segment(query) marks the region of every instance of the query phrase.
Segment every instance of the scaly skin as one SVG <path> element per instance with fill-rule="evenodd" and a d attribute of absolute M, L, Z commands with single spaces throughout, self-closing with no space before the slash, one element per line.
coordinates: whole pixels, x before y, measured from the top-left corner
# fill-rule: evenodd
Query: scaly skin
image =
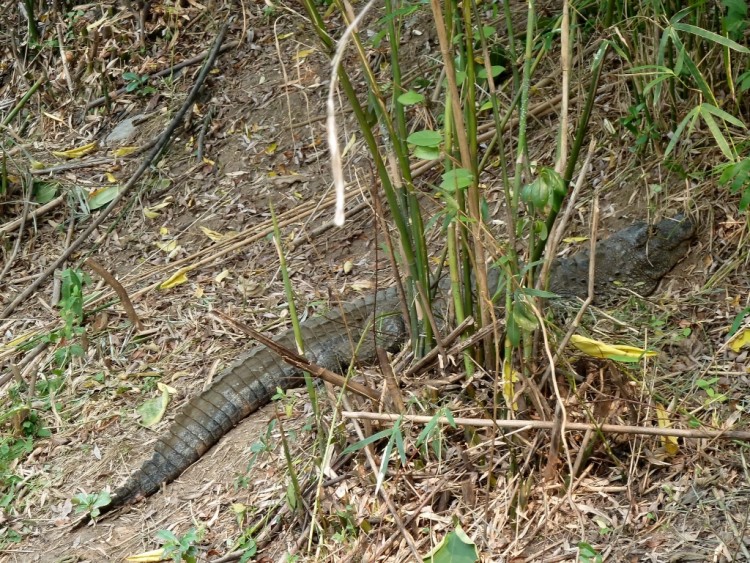
<path fill-rule="evenodd" d="M 199 458 L 240 421 L 271 401 L 278 388 L 287 389 L 299 381 L 301 373 L 281 360 L 271 351 L 262 347 L 255 347 L 226 369 L 208 390 L 190 400 L 164 435 L 158 439 L 152 456 L 113 494 L 111 503 L 99 511 L 103 514 L 139 498 L 151 495 L 164 483 L 171 482 Z M 347 369 L 353 357 L 364 363 L 374 361 L 376 346 L 391 350 L 401 344 L 407 334 L 399 310 L 398 294 L 394 286 L 346 304 L 324 316 L 310 318 L 300 325 L 307 358 L 318 365 L 338 373 Z M 286 348 L 296 350 L 294 334 L 290 330 L 274 339 Z M 377 327 L 377 341 L 373 338 L 372 323 L 373 318 Z"/>
<path fill-rule="evenodd" d="M 266 348 L 255 347 L 226 369 L 209 389 L 191 400 L 156 444 L 153 455 L 113 495 L 111 503 L 101 509 L 103 513 L 156 492 L 162 484 L 174 480 L 244 418 L 269 402 L 278 388 L 287 389 L 299 380 L 300 373 Z M 300 324 L 308 360 L 341 374 L 355 357 L 362 363 L 374 360 L 376 346 L 391 349 L 400 345 L 408 334 L 400 314 L 397 290 L 392 287 L 344 305 L 341 310 L 335 309 L 325 316 L 311 318 Z M 596 266 L 596 286 L 598 298 L 611 296 L 616 288 L 613 282 L 619 280 L 644 296 L 653 292 L 661 279 L 687 252 L 694 230 L 692 223 L 679 217 L 665 220 L 651 227 L 643 223 L 634 224 L 598 244 Z M 550 274 L 550 290 L 562 296 L 586 297 L 589 257 L 587 250 L 570 257 L 556 260 Z M 296 349 L 293 332 L 289 331 L 274 339 L 288 349 Z M 376 339 L 371 329 L 373 314 L 378 327 Z"/>

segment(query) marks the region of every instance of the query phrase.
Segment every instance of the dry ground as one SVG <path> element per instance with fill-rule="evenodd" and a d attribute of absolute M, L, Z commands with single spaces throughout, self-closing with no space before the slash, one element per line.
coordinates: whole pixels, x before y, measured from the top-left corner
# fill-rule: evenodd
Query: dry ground
<path fill-rule="evenodd" d="M 301 240 L 286 257 L 304 316 L 334 300 L 350 298 L 390 275 L 384 255 L 376 255 L 376 228 L 369 207 L 353 215 L 343 229 L 315 231 L 332 217 L 328 161 L 323 119 L 328 65 L 304 20 L 286 7 L 264 16 L 262 4 L 244 5 L 227 39 L 241 44 L 222 54 L 186 129 L 181 129 L 139 196 L 97 231 L 76 259 L 90 255 L 111 271 L 127 289 L 146 328 L 137 334 L 118 303 L 108 304 L 89 319 L 85 355 L 54 376 L 51 346 L 35 365 L 41 381 L 60 378 L 52 408 L 40 412 L 52 436 L 34 441 L 34 451 L 11 469 L 23 479 L 3 513 L 0 561 L 112 561 L 158 547 L 155 532 L 202 527 L 201 557 L 211 561 L 234 549 L 243 532 L 267 515 L 282 515 L 253 531 L 261 547 L 256 560 L 271 561 L 291 552 L 308 561 L 406 560 L 411 553 L 378 494 L 363 454 L 345 459 L 323 488 L 318 516 L 330 533 L 309 538 L 309 504 L 297 520 L 284 508 L 289 479 L 280 439 L 280 424 L 289 436 L 295 467 L 305 484 L 316 483 L 309 401 L 301 390 L 251 416 L 177 480 L 157 494 L 93 526 L 71 533 L 72 496 L 115 487 L 146 457 L 155 438 L 188 398 L 199 391 L 250 342 L 209 314 L 214 308 L 269 332 L 286 329 L 288 313 L 274 247 L 268 239 L 271 202 L 282 220 L 285 241 Z M 384 487 L 423 555 L 458 522 L 476 542 L 485 561 L 575 561 L 578 541 L 589 542 L 610 561 L 750 561 L 749 491 L 746 444 L 701 440 L 680 440 L 678 453 L 668 456 L 658 438 L 617 437 L 595 448 L 570 497 L 540 478 L 548 437 L 522 436 L 513 448 L 489 435 L 445 430 L 444 459 L 410 450 L 409 466 L 395 470 Z M 729 353 L 723 343 L 736 313 L 747 306 L 746 225 L 732 201 L 709 180 L 681 179 L 661 166 L 657 156 L 636 156 L 626 135 L 608 137 L 601 127 L 604 118 L 616 123 L 630 103 L 613 71 L 592 119 L 599 144 L 587 188 L 577 207 L 575 234 L 585 233 L 593 187 L 601 188 L 602 236 L 636 219 L 688 212 L 700 222 L 699 236 L 690 254 L 650 300 L 635 299 L 589 315 L 588 328 L 596 337 L 642 342 L 661 352 L 657 359 L 627 371 L 570 357 L 583 385 L 568 405 L 577 417 L 585 400 L 610 414 L 610 421 L 653 421 L 654 396 L 660 398 L 683 428 L 691 417 L 719 428 L 747 428 L 748 358 Z M 58 119 L 39 118 L 26 152 L 51 165 L 50 151 L 79 146 L 107 134 L 128 115 L 148 113 L 130 144 L 141 145 L 162 130 L 191 85 L 198 68 L 193 66 L 149 96 L 126 95 L 114 103 L 111 114 L 79 120 L 72 106 L 59 107 Z M 0 283 L 0 306 L 5 306 L 64 249 L 70 217 L 79 232 L 87 223 L 72 199 L 30 225 L 9 274 Z M 439 397 L 458 417 L 481 414 L 463 390 L 488 396 L 492 378 L 446 384 L 427 374 L 402 381 L 402 393 L 417 414 L 435 412 L 429 403 Z M 3 370 L 22 359 L 11 343 L 30 331 L 49 332 L 59 321 L 51 280 L 1 325 Z M 228 8 L 208 12 L 192 4 L 183 9 L 184 36 L 176 43 L 175 59 L 184 59 L 208 48 Z M 341 137 L 357 140 L 347 153 L 351 209 L 367 196 L 372 179 L 366 152 L 349 113 L 341 113 Z M 70 195 L 76 186 L 106 186 L 106 171 L 123 183 L 135 165 L 127 161 L 59 172 L 42 178 Z M 153 431 L 139 425 L 135 407 L 156 395 L 156 380 L 177 389 L 163 422 Z M 551 164 L 558 117 L 554 111 L 536 116 L 529 145 L 537 162 Z M 412 25 L 425 33 L 407 35 L 411 68 L 428 70 L 434 61 L 429 24 L 417 18 Z M 182 267 L 216 257 L 189 272 L 187 282 L 166 291 L 152 288 Z M 502 217 L 499 183 L 488 175 L 486 192 L 494 217 Z M 144 61 L 138 73 L 153 72 L 176 62 L 164 53 Z M 194 156 L 203 115 L 210 113 L 204 161 Z M 114 293 L 95 276 L 85 294 L 109 300 Z M 3 222 L 20 215 L 20 205 L 0 207 Z M 555 83 L 535 92 L 535 104 L 553 96 Z M 573 458 L 583 446 L 581 434 L 568 436 Z M 9 80 L 0 92 L 3 98 L 19 99 Z M 509 471 L 510 463 L 525 465 L 522 482 Z M 702 380 L 725 399 L 711 402 Z M 337 427 L 338 435 L 356 439 L 351 426 Z M 136 28 L 136 19 L 129 16 L 117 25 Z M 201 227 L 225 236 L 215 243 Z M 413 441 L 422 427 L 406 427 Z M 486 469 L 492 467 L 492 486 L 488 488 Z"/>

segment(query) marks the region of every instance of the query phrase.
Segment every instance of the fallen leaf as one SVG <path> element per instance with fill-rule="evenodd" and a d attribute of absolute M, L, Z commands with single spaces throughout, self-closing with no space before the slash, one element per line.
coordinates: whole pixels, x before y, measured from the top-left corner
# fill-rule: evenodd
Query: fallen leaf
<path fill-rule="evenodd" d="M 670 457 L 676 455 L 679 451 L 679 447 L 677 437 L 673 436 L 659 436 L 666 454 Z M 661 428 L 671 428 L 671 424 L 668 411 L 663 406 L 656 402 L 656 409 L 658 425 Z"/>
<path fill-rule="evenodd" d="M 165 560 L 166 555 L 163 548 L 158 549 L 126 557 L 126 561 L 133 563 L 152 563 L 161 561 Z"/>
<path fill-rule="evenodd" d="M 182 268 L 165 281 L 158 287 L 161 289 L 169 289 L 182 284 L 186 283 L 188 281 L 187 272 L 191 269 L 187 268 Z"/>
<path fill-rule="evenodd" d="M 111 152 L 115 158 L 121 158 L 129 155 L 137 151 L 139 147 L 129 146 L 121 147 L 116 149 Z"/>
<path fill-rule="evenodd" d="M 165 252 L 170 253 L 178 249 L 178 244 L 176 240 L 170 240 L 172 241 L 158 242 L 154 243 L 159 249 Z"/>
<path fill-rule="evenodd" d="M 220 241 L 227 236 L 215 231 L 210 229 L 206 227 L 200 226 L 200 230 L 210 239 L 216 242 Z"/>
<path fill-rule="evenodd" d="M 52 154 L 57 157 L 62 158 L 72 159 L 79 158 L 88 154 L 89 154 L 97 149 L 97 145 L 96 141 L 82 146 L 65 151 L 52 151 Z"/>
<path fill-rule="evenodd" d="M 94 210 L 104 206 L 109 203 L 119 194 L 121 187 L 117 185 L 115 186 L 109 186 L 92 191 L 89 195 L 88 200 L 89 209 Z"/>
<path fill-rule="evenodd" d="M 742 348 L 750 345 L 750 328 L 744 328 L 736 333 L 734 337 L 730 341 L 729 346 L 732 351 L 738 354 Z"/>
<path fill-rule="evenodd" d="M 136 409 L 141 418 L 141 424 L 146 427 L 151 427 L 158 423 L 163 418 L 170 399 L 170 395 L 176 392 L 176 390 L 161 382 L 157 382 L 157 386 L 160 392 L 160 395 L 152 399 L 146 401 Z"/>
<path fill-rule="evenodd" d="M 616 361 L 628 363 L 638 362 L 644 357 L 652 357 L 657 355 L 655 351 L 650 351 L 627 345 L 614 345 L 577 335 L 573 335 L 570 342 L 579 350 L 592 357 L 610 359 Z"/>

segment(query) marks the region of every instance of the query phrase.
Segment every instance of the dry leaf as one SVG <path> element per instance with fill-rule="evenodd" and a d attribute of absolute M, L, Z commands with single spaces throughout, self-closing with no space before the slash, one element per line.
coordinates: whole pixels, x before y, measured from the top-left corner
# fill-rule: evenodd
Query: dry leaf
<path fill-rule="evenodd" d="M 744 328 L 736 333 L 729 343 L 729 346 L 732 351 L 736 353 L 740 353 L 740 350 L 744 347 L 750 345 L 750 328 Z"/>
<path fill-rule="evenodd" d="M 131 563 L 152 563 L 161 561 L 165 560 L 164 548 L 154 550 L 150 551 L 141 553 L 136 555 L 128 556 L 125 560 Z"/>
<path fill-rule="evenodd" d="M 666 454 L 671 457 L 675 455 L 679 452 L 679 448 L 677 438 L 674 436 L 659 436 Z M 669 417 L 669 413 L 663 406 L 656 402 L 656 409 L 658 425 L 661 428 L 671 428 L 671 423 Z"/>
<path fill-rule="evenodd" d="M 62 158 L 72 159 L 79 158 L 88 154 L 89 154 L 97 149 L 97 142 L 93 142 L 82 146 L 65 151 L 52 151 L 52 154 L 57 157 Z"/>
<path fill-rule="evenodd" d="M 652 357 L 657 355 L 655 351 L 650 351 L 627 345 L 613 345 L 574 334 L 571 339 L 571 343 L 578 349 L 588 355 L 597 358 L 604 358 L 616 361 L 629 363 L 638 362 L 644 357 Z"/>
<path fill-rule="evenodd" d="M 169 289 L 182 284 L 186 283 L 188 281 L 187 272 L 191 269 L 187 268 L 182 268 L 165 281 L 158 287 L 161 289 Z"/>

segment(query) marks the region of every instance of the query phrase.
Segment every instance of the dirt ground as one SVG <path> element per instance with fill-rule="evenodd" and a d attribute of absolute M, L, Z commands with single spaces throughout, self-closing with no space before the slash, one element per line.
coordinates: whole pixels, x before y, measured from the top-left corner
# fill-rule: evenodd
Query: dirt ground
<path fill-rule="evenodd" d="M 200 99 L 132 205 L 123 205 L 67 264 L 89 255 L 113 273 L 130 294 L 144 328 L 137 333 L 109 287 L 92 272 L 88 310 L 102 306 L 87 322 L 85 352 L 57 376 L 52 373 L 54 346 L 43 352 L 36 365 L 41 380 L 57 378 L 63 383 L 43 418 L 52 435 L 35 440 L 33 451 L 13 468 L 23 480 L 3 514 L 0 562 L 113 561 L 159 547 L 155 532 L 168 528 L 179 536 L 192 527 L 206 530 L 199 544 L 201 560 L 216 561 L 234 550 L 249 525 L 260 548 L 253 561 L 276 561 L 295 553 L 301 561 L 403 561 L 410 552 L 379 495 L 363 455 L 348 457 L 323 486 L 318 517 L 349 532 L 337 540 L 310 535 L 310 507 L 293 519 L 286 503 L 289 480 L 280 429 L 289 437 L 290 455 L 305 486 L 317 482 L 310 405 L 304 388 L 250 416 L 174 482 L 156 494 L 94 524 L 72 532 L 74 494 L 113 490 L 146 458 L 155 439 L 189 397 L 203 390 L 250 342 L 210 313 L 216 309 L 270 334 L 288 329 L 288 311 L 275 248 L 270 238 L 271 205 L 281 221 L 289 268 L 302 316 L 313 315 L 332 300 L 349 299 L 391 279 L 371 207 L 353 213 L 343 228 L 321 228 L 333 218 L 332 194 L 324 117 L 329 65 L 306 22 L 289 8 L 265 16 L 262 4 L 244 5 L 225 42 L 240 42 L 219 56 Z M 491 491 L 483 469 L 493 437 L 453 431 L 446 459 L 395 471 L 387 487 L 423 556 L 457 523 L 476 541 L 484 561 L 575 561 L 578 541 L 590 542 L 608 561 L 750 561 L 750 492 L 746 443 L 684 439 L 676 455 L 665 455 L 665 443 L 653 437 L 619 437 L 594 453 L 571 495 L 560 493 L 560 484 L 545 485 L 533 463 L 522 487 L 505 469 L 511 455 L 498 439 Z M 617 120 L 628 107 L 614 74 L 591 119 L 599 141 L 587 186 L 577 205 L 569 235 L 586 235 L 593 188 L 600 189 L 601 237 L 635 221 L 687 213 L 699 223 L 697 241 L 653 297 L 590 313 L 591 333 L 647 341 L 660 357 L 628 373 L 682 419 L 711 420 L 717 428 L 747 429 L 750 383 L 748 353 L 733 354 L 724 343 L 735 315 L 748 305 L 746 222 L 710 177 L 685 179 L 663 167 L 657 157 L 634 154 L 620 136 L 607 136 L 600 123 Z M 147 114 L 127 145 L 142 146 L 162 131 L 192 85 L 199 65 L 193 65 L 149 96 L 126 95 L 114 102 L 113 111 L 74 127 L 52 119 L 28 151 L 50 166 L 51 153 L 103 138 L 130 115 Z M 72 216 L 77 234 L 92 220 L 66 202 L 33 223 L 9 274 L 0 284 L 0 307 L 6 307 L 68 245 L 67 226 Z M 3 371 L 21 360 L 13 342 L 33 331 L 44 333 L 59 322 L 50 279 L 1 326 Z M 339 112 L 340 138 L 347 142 L 348 209 L 368 200 L 373 178 L 366 150 L 350 111 Z M 491 394 L 491 377 L 433 388 L 433 374 L 402 379 L 403 394 L 421 410 L 432 396 L 443 395 L 457 417 L 478 413 L 465 392 L 469 386 Z M 641 386 L 598 381 L 613 376 L 612 368 L 578 359 L 593 403 L 605 389 L 614 414 L 642 404 Z M 69 195 L 73 186 L 107 186 L 107 172 L 123 183 L 138 164 L 132 160 L 54 173 L 43 177 Z M 414 73 L 433 68 L 434 39 L 426 22 L 416 18 L 405 42 Z M 553 158 L 558 117 L 555 110 L 533 117 L 532 160 L 549 165 Z M 176 389 L 163 420 L 153 430 L 140 426 L 136 407 L 158 395 L 156 380 Z M 177 46 L 181 60 L 209 48 L 216 29 L 229 10 L 222 6 L 205 32 L 189 25 Z M 502 200 L 497 177 L 482 178 L 498 238 L 503 236 Z M 184 267 L 196 265 L 184 282 L 164 291 L 154 287 Z M 203 161 L 195 157 L 201 123 L 210 111 Z M 170 66 L 168 55 L 144 62 L 143 73 Z M 519 465 L 524 455 L 547 444 L 521 438 Z M 0 225 L 15 218 L 19 208 L 0 207 Z M 555 84 L 534 93 L 540 105 L 554 90 Z M 725 400 L 711 403 L 709 393 L 721 393 Z M 356 440 L 350 425 L 336 428 Z M 437 173 L 427 172 L 425 186 Z"/>

